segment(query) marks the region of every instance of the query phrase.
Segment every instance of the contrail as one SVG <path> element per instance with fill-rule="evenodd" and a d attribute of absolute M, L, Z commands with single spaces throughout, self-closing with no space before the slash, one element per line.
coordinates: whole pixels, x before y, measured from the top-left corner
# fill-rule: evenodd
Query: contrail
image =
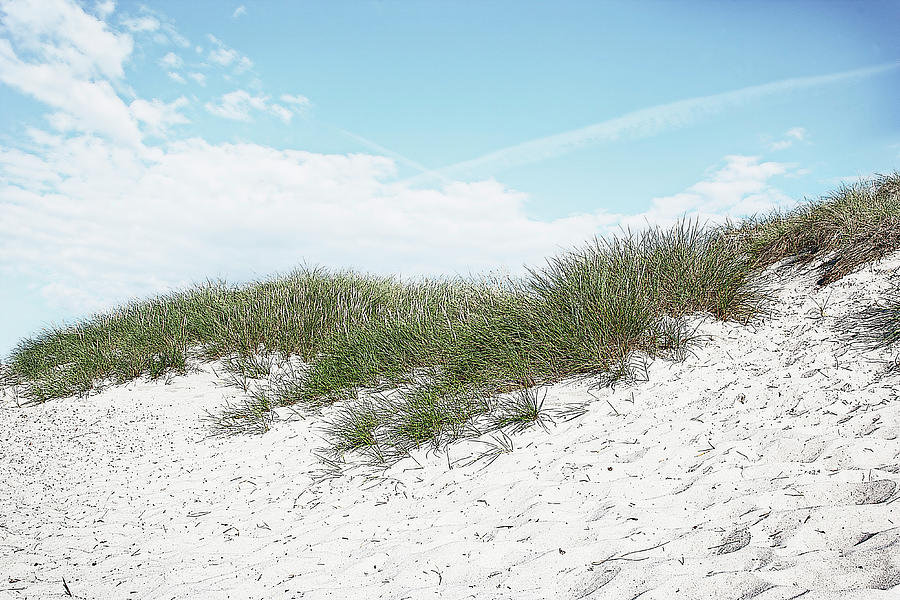
<path fill-rule="evenodd" d="M 565 154 L 586 146 L 625 138 L 630 139 L 644 138 L 668 130 L 684 127 L 700 119 L 763 97 L 821 86 L 853 79 L 868 77 L 900 68 L 900 62 L 896 62 L 818 76 L 791 78 L 717 94 L 691 98 L 634 111 L 618 117 L 581 128 L 524 142 L 495 151 L 476 158 L 453 164 L 437 170 L 443 179 L 485 168 L 499 169 L 534 163 Z M 417 183 L 429 177 L 428 173 L 406 180 L 411 183 Z"/>
<path fill-rule="evenodd" d="M 370 149 L 396 160 L 396 161 L 411 167 L 419 171 L 422 175 L 416 177 L 431 178 L 435 178 L 440 180 L 445 183 L 449 183 L 450 179 L 440 172 L 430 169 L 419 163 L 401 154 L 395 152 L 368 139 L 343 129 L 339 128 L 335 128 L 340 133 L 354 140 Z"/>

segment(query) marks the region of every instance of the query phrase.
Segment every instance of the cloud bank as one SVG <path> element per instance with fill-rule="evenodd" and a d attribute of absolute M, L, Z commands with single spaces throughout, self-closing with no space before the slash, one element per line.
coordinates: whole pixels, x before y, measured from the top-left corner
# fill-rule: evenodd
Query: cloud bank
<path fill-rule="evenodd" d="M 768 182 L 790 167 L 743 156 L 728 157 L 724 165 L 682 193 L 654 200 L 649 211 L 632 216 L 601 211 L 546 221 L 530 218 L 524 208 L 527 196 L 494 181 L 450 183 L 439 189 L 417 189 L 392 181 L 396 166 L 392 159 L 370 155 L 331 155 L 270 148 L 253 144 L 210 144 L 199 138 L 172 142 L 164 147 L 131 152 L 95 136 L 64 137 L 33 131 L 32 151 L 0 148 L 0 269 L 24 271 L 40 283 L 48 300 L 80 310 L 93 310 L 135 294 L 148 294 L 210 276 L 233 274 L 243 277 L 287 270 L 302 262 L 406 274 L 449 274 L 500 269 L 516 270 L 593 236 L 625 227 L 640 228 L 649 223 L 669 224 L 685 214 L 712 221 L 768 209 L 790 201 Z"/>
<path fill-rule="evenodd" d="M 311 100 L 300 94 L 279 94 L 275 103 L 262 91 L 235 90 L 218 98 L 192 99 L 189 93 L 169 101 L 136 95 L 125 80 L 125 69 L 136 43 L 132 36 L 166 32 L 163 41 L 181 48 L 192 45 L 162 18 L 122 18 L 120 31 L 103 19 L 114 17 L 115 3 L 97 2 L 91 15 L 69 0 L 47 0 L 41 3 L 0 0 L 0 20 L 11 39 L 0 39 L 0 81 L 45 106 L 48 126 L 32 127 L 16 145 L 0 145 L 0 275 L 13 274 L 34 283 L 48 303 L 75 312 L 99 310 L 132 296 L 156 293 L 210 277 L 243 278 L 287 270 L 302 262 L 410 275 L 464 274 L 495 269 L 517 270 L 598 234 L 653 223 L 667 224 L 684 215 L 711 221 L 765 209 L 789 201 L 770 182 L 793 167 L 746 156 L 729 156 L 702 180 L 679 194 L 653 200 L 649 211 L 628 215 L 598 211 L 545 220 L 528 216 L 527 195 L 491 179 L 466 183 L 438 173 L 432 186 L 424 189 L 396 179 L 398 163 L 426 171 L 425 167 L 351 132 L 337 131 L 363 144 L 372 154 L 327 154 L 253 144 L 213 144 L 197 136 L 175 135 L 190 124 L 184 111 L 200 102 L 209 113 L 227 119 L 279 118 L 286 123 L 310 110 Z M 476 164 L 529 159 L 604 137 L 654 131 L 695 113 L 691 101 L 663 111 L 636 113 L 624 119 L 472 161 Z M 211 48 L 194 47 L 196 54 L 237 73 L 253 62 L 210 34 Z M 156 63 L 178 84 L 206 83 L 203 72 L 176 73 L 185 60 L 167 48 Z"/>

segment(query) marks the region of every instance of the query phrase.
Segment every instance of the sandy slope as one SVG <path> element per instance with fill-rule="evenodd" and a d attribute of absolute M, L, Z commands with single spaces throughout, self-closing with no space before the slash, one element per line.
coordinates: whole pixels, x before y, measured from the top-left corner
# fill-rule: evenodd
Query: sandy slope
<path fill-rule="evenodd" d="M 321 445 L 316 420 L 282 421 L 266 436 L 210 440 L 199 417 L 234 392 L 217 386 L 208 371 L 165 383 L 134 383 L 85 399 L 69 399 L 22 410 L 4 400 L 0 423 L 0 599 L 65 597 L 63 577 L 76 598 L 542 598 L 641 599 L 692 598 L 741 599 L 900 598 L 900 466 L 900 403 L 894 398 L 899 375 L 885 372 L 885 352 L 850 348 L 839 340 L 839 330 L 895 282 L 900 255 L 821 290 L 813 291 L 811 274 L 773 273 L 770 279 L 779 291 L 772 316 L 754 329 L 705 321 L 700 329 L 713 339 L 682 364 L 658 361 L 649 366 L 649 381 L 608 389 L 591 389 L 591 382 L 570 382 L 549 388 L 547 402 L 558 406 L 596 397 L 584 417 L 543 430 L 536 428 L 514 438 L 516 449 L 490 463 L 462 464 L 488 446 L 474 442 L 452 446 L 448 455 L 419 454 L 394 466 L 380 482 L 352 476 L 310 484 L 319 467 L 311 451 Z M 816 306 L 830 297 L 824 318 Z"/>

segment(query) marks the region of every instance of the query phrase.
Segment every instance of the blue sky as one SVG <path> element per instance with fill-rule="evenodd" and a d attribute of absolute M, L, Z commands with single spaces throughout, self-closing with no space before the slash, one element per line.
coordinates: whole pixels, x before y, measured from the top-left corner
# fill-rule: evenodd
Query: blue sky
<path fill-rule="evenodd" d="M 414 276 L 519 270 L 596 235 L 692 216 L 713 222 L 790 205 L 860 176 L 896 170 L 900 161 L 900 38 L 898 2 L 391 2 L 101 2 L 0 0 L 0 312 L 0 357 L 22 337 L 127 301 L 219 276 L 235 282 L 264 277 L 305 263 Z"/>

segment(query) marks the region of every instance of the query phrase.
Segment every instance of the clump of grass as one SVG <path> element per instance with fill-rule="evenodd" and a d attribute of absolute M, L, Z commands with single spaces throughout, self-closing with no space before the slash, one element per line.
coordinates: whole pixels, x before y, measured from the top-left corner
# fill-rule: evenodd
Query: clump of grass
<path fill-rule="evenodd" d="M 269 378 L 275 361 L 273 355 L 259 354 L 248 355 L 236 354 L 220 358 L 220 366 L 224 373 L 221 379 L 226 385 L 238 388 L 245 392 L 249 391 L 255 381 Z"/>
<path fill-rule="evenodd" d="M 546 389 L 541 395 L 535 387 L 525 387 L 510 395 L 498 397 L 491 406 L 491 419 L 492 429 L 508 429 L 513 433 L 517 433 L 534 425 L 546 427 L 546 423 L 551 420 L 544 405 L 546 397 Z"/>
<path fill-rule="evenodd" d="M 147 368 L 147 374 L 152 379 L 156 379 L 172 373 L 182 375 L 186 373 L 187 369 L 187 361 L 183 350 L 175 345 L 172 348 L 163 350 L 149 357 Z"/>
<path fill-rule="evenodd" d="M 681 355 L 697 338 L 684 324 L 684 315 L 702 311 L 723 319 L 746 320 L 758 312 L 763 295 L 753 282 L 749 258 L 731 251 L 729 241 L 715 231 L 704 230 L 695 223 L 684 223 L 670 230 L 654 230 L 593 244 L 551 260 L 545 268 L 532 270 L 527 278 L 470 296 L 470 304 L 449 319 L 445 313 L 423 312 L 418 320 L 379 322 L 356 330 L 309 363 L 307 390 L 317 396 L 351 401 L 362 388 L 404 388 L 399 400 L 379 411 L 386 417 L 372 431 L 384 456 L 399 456 L 424 443 L 458 438 L 475 419 L 487 415 L 498 426 L 516 428 L 540 420 L 544 407 L 528 394 L 534 386 L 576 374 L 605 374 L 612 379 L 628 377 L 633 355 Z M 343 427 L 331 427 L 336 449 L 350 448 Z M 521 394 L 492 405 L 484 399 L 517 390 Z M 341 423 L 359 417 L 350 407 Z M 426 373 L 417 381 L 412 375 Z"/>
<path fill-rule="evenodd" d="M 299 404 L 306 398 L 306 395 L 301 374 L 292 369 L 277 375 L 270 379 L 269 388 L 269 393 L 274 405 L 281 406 L 291 406 Z M 319 406 L 314 405 L 309 408 L 318 408 Z"/>
<path fill-rule="evenodd" d="M 820 199 L 806 202 L 793 210 L 750 219 L 731 227 L 729 233 L 742 249 L 748 252 L 759 267 L 769 266 L 785 259 L 792 259 L 805 264 L 825 259 L 820 268 L 819 286 L 839 280 L 862 265 L 875 261 L 900 248 L 900 172 L 889 175 L 881 175 L 849 185 L 844 185 L 834 192 Z"/>
<path fill-rule="evenodd" d="M 270 397 L 262 386 L 249 391 L 246 396 L 235 402 L 228 403 L 217 411 L 207 411 L 205 418 L 214 434 L 219 435 L 234 435 L 246 433 L 261 434 L 269 431 L 275 420 L 274 405 Z"/>
<path fill-rule="evenodd" d="M 376 429 L 381 426 L 385 418 L 384 409 L 384 403 L 378 403 L 371 397 L 347 404 L 328 424 L 328 430 L 332 441 L 331 452 L 339 456 L 345 453 L 354 451 L 373 454 L 378 461 L 382 460 L 379 441 L 376 437 Z"/>
<path fill-rule="evenodd" d="M 895 287 L 880 301 L 862 310 L 845 321 L 841 326 L 843 334 L 846 340 L 866 349 L 885 349 L 893 347 L 900 342 L 900 288 Z"/>
<path fill-rule="evenodd" d="M 887 346 L 891 346 L 900 342 L 900 294 L 896 294 L 884 308 L 883 312 L 884 316 L 882 330 L 881 328 L 883 343 Z"/>
<path fill-rule="evenodd" d="M 654 342 L 657 354 L 665 358 L 678 362 L 685 360 L 690 352 L 703 341 L 704 337 L 697 333 L 698 324 L 691 328 L 683 317 L 662 317 L 656 327 L 657 338 Z"/>
<path fill-rule="evenodd" d="M 382 445 L 391 455 L 399 457 L 424 444 L 431 444 L 435 449 L 443 443 L 464 437 L 473 418 L 484 413 L 486 408 L 479 396 L 445 388 L 441 385 L 425 385 L 401 391 L 386 405 L 389 410 L 378 431 L 383 441 Z"/>
<path fill-rule="evenodd" d="M 687 314 L 703 312 L 725 320 L 745 321 L 761 310 L 762 292 L 754 282 L 750 260 L 732 250 L 727 240 L 719 232 L 702 229 L 697 223 L 683 223 L 669 230 L 655 229 L 609 240 L 598 240 L 582 250 L 551 259 L 545 269 L 531 272 L 530 287 L 543 302 L 549 334 L 548 343 L 559 358 L 565 373 L 607 371 L 613 363 L 619 363 L 635 350 L 655 355 L 661 348 L 688 342 L 688 337 L 671 326 Z"/>
<path fill-rule="evenodd" d="M 326 453 L 336 460 L 349 452 L 357 452 L 380 463 L 392 462 L 407 455 L 410 451 L 426 444 L 436 449 L 447 443 L 479 433 L 472 420 L 489 413 L 491 404 L 480 394 L 451 388 L 447 383 L 424 383 L 390 392 L 372 395 L 343 403 L 324 428 L 331 444 Z"/>

